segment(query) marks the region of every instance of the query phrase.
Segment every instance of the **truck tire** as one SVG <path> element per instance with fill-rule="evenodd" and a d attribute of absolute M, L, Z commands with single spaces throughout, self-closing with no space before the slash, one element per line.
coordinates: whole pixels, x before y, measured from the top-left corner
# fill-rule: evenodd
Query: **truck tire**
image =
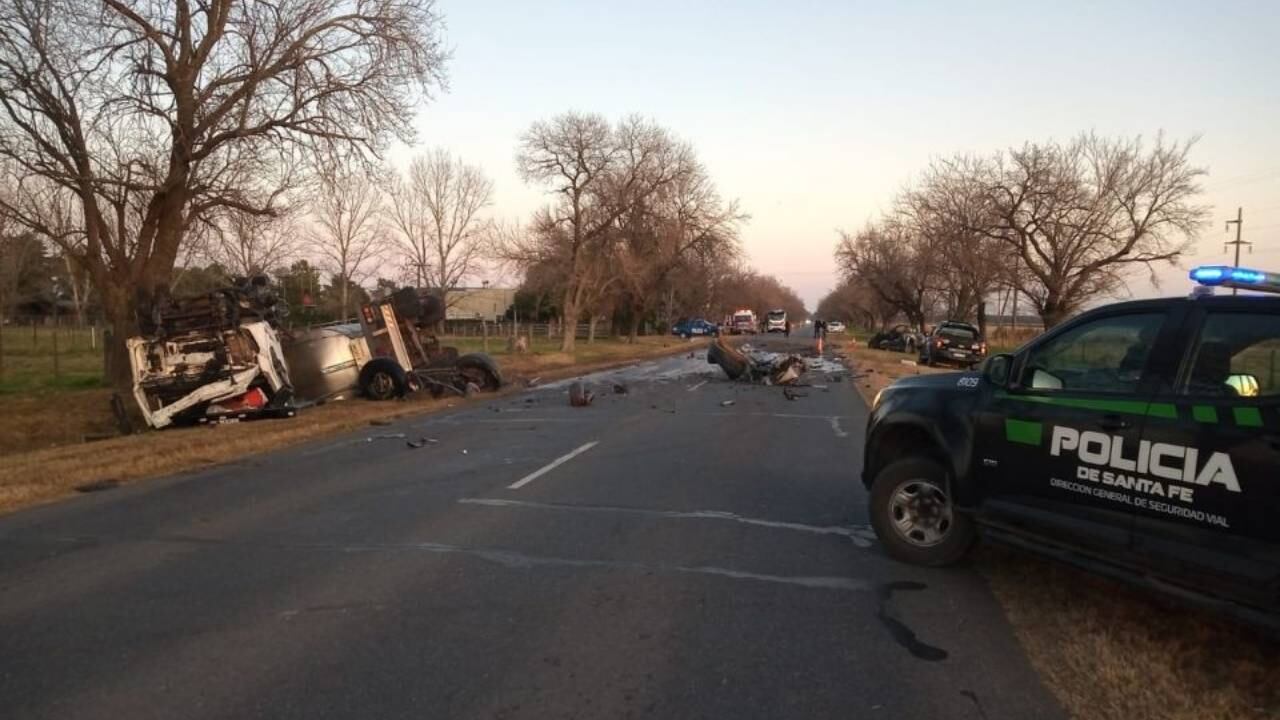
<path fill-rule="evenodd" d="M 501 388 L 502 380 L 497 364 L 485 353 L 471 353 L 458 357 L 454 365 L 467 382 L 473 383 L 483 391 L 495 391 Z"/>
<path fill-rule="evenodd" d="M 393 360 L 384 357 L 371 360 L 362 367 L 358 379 L 359 387 L 364 396 L 374 401 L 383 401 L 401 397 L 406 393 L 408 386 L 408 379 L 404 370 Z"/>
<path fill-rule="evenodd" d="M 970 517 L 954 510 L 947 494 L 946 471 L 938 462 L 924 457 L 909 457 L 888 464 L 876 476 L 870 491 L 870 516 L 872 525 L 887 554 L 894 559 L 916 565 L 941 566 L 953 564 L 962 558 L 971 547 L 976 537 L 975 525 Z"/>

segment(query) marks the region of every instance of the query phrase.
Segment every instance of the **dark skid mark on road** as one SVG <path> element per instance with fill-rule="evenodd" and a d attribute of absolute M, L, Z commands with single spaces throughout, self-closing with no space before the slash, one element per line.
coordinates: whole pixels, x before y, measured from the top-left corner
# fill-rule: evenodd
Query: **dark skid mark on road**
<path fill-rule="evenodd" d="M 987 720 L 988 717 L 976 693 L 971 690 L 961 690 L 960 694 L 972 701 L 979 715 L 983 720 Z"/>
<path fill-rule="evenodd" d="M 894 581 L 878 587 L 880 601 L 876 616 L 888 629 L 892 637 L 915 657 L 930 661 L 941 661 L 948 657 L 947 651 L 922 642 L 910 628 L 889 613 L 888 609 L 894 591 L 918 591 L 928 588 L 924 583 L 912 581 Z"/>

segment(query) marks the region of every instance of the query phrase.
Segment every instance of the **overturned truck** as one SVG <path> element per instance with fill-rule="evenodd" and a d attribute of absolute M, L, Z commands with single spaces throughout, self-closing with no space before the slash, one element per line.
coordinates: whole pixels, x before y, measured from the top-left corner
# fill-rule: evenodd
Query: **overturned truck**
<path fill-rule="evenodd" d="M 264 278 L 256 278 L 205 295 L 179 300 L 163 297 L 146 307 L 140 318 L 142 333 L 125 341 L 132 378 L 132 395 L 147 425 L 157 429 L 177 424 L 261 417 L 286 417 L 294 415 L 292 383 L 276 327 L 280 317 L 277 299 Z M 127 416 L 119 398 L 114 409 L 123 423 Z"/>
<path fill-rule="evenodd" d="M 460 355 L 455 348 L 443 347 L 429 330 L 445 316 L 440 299 L 410 287 L 361 306 L 359 323 L 342 323 L 294 331 L 281 328 L 285 310 L 263 277 L 193 298 L 156 302 L 146 309 L 141 334 L 126 341 L 132 374 L 134 399 L 148 427 L 158 429 L 174 425 L 293 416 L 299 407 L 360 394 L 374 400 L 389 400 L 424 388 L 436 396 L 498 389 L 503 382 L 497 365 L 489 356 L 479 353 Z M 114 407 L 123 424 L 128 417 L 118 397 Z"/>
<path fill-rule="evenodd" d="M 414 288 L 403 288 L 387 298 L 364 304 L 360 310 L 359 323 L 329 325 L 292 334 L 284 347 L 289 367 L 294 371 L 298 398 L 310 402 L 340 398 L 358 393 L 374 400 L 390 400 L 418 390 L 428 390 L 433 396 L 469 394 L 475 392 L 501 388 L 502 378 L 497 364 L 485 353 L 459 354 L 456 348 L 442 346 L 430 330 L 445 317 L 444 307 L 439 298 Z"/>

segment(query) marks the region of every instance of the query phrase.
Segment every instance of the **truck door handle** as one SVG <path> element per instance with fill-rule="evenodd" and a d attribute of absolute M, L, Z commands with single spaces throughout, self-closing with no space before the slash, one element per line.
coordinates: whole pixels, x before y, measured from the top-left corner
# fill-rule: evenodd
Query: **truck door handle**
<path fill-rule="evenodd" d="M 1116 431 L 1126 429 L 1130 427 L 1130 423 L 1117 415 L 1106 415 L 1098 420 L 1098 426 L 1105 430 L 1112 431 Z"/>

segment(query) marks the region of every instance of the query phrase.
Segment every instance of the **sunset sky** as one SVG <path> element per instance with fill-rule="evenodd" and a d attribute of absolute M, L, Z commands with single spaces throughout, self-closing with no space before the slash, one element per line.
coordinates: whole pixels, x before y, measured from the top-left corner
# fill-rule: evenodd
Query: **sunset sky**
<path fill-rule="evenodd" d="M 484 169 L 495 182 L 494 218 L 521 219 L 546 201 L 541 189 L 525 186 L 515 174 L 513 156 L 518 136 L 532 122 L 570 109 L 601 113 L 613 119 L 634 111 L 648 116 L 693 143 L 726 197 L 739 199 L 752 218 L 741 235 L 751 265 L 792 285 L 812 308 L 836 280 L 832 258 L 836 227 L 855 228 L 887 208 L 894 194 L 934 157 L 961 152 L 989 152 L 1033 140 L 1064 139 L 1088 129 L 1104 135 L 1203 136 L 1192 157 L 1210 171 L 1202 201 L 1214 209 L 1191 263 L 1223 261 L 1224 221 L 1244 205 L 1246 239 L 1257 243 L 1249 264 L 1280 268 L 1280 2 L 974 3 L 928 2 L 667 2 L 439 0 L 454 56 L 449 90 L 423 109 L 418 121 L 421 147 L 443 146 Z M 1185 269 L 1162 270 L 1163 287 L 1156 291 L 1140 272 L 1130 288 L 1135 296 L 1186 292 Z M 415 150 L 398 150 L 398 163 Z"/>

